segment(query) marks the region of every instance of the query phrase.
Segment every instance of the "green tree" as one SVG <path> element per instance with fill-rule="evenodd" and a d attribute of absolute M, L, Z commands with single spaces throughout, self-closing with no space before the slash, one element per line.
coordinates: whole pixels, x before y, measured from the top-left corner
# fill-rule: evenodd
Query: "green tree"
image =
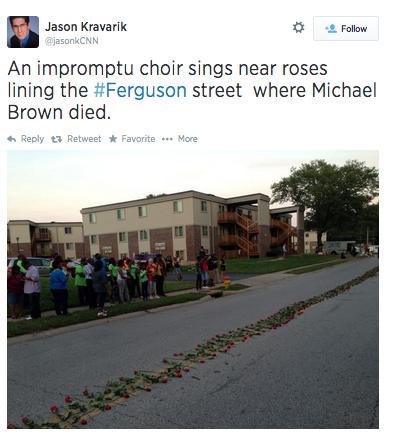
<path fill-rule="evenodd" d="M 371 204 L 365 207 L 360 215 L 352 219 L 345 227 L 337 226 L 330 230 L 328 234 L 327 239 L 331 241 L 344 240 L 355 240 L 359 243 L 365 243 L 367 236 L 367 229 L 369 232 L 369 242 L 373 244 L 379 244 L 379 203 Z"/>
<path fill-rule="evenodd" d="M 348 161 L 342 166 L 332 165 L 323 160 L 315 160 L 296 168 L 291 168 L 291 174 L 271 186 L 272 192 L 272 203 L 280 203 L 291 202 L 297 205 L 303 205 L 305 209 L 306 223 L 312 229 L 317 230 L 317 236 L 318 246 L 322 246 L 322 234 L 334 228 L 349 228 L 349 222 L 352 222 L 360 216 L 364 210 L 378 194 L 379 182 L 379 173 L 375 167 L 366 167 L 364 162 L 354 160 Z"/>

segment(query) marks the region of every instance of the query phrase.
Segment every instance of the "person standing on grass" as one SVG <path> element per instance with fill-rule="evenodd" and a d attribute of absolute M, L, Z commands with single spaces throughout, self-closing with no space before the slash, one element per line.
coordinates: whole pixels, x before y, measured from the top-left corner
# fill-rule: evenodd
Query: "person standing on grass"
<path fill-rule="evenodd" d="M 174 260 L 174 265 L 177 281 L 182 281 L 182 276 L 181 261 L 179 256 L 175 255 Z"/>
<path fill-rule="evenodd" d="M 159 297 L 156 293 L 156 289 L 155 276 L 157 268 L 156 267 L 152 258 L 151 257 L 148 261 L 148 265 L 146 269 L 148 278 L 148 299 L 150 299 L 159 298 Z"/>
<path fill-rule="evenodd" d="M 196 263 L 195 262 L 196 278 L 196 290 L 201 290 L 202 288 L 202 272 L 201 257 L 199 256 L 197 256 Z"/>
<path fill-rule="evenodd" d="M 53 269 L 50 274 L 50 290 L 53 295 L 56 315 L 68 316 L 68 293 L 67 282 L 68 278 L 60 267 L 61 267 L 61 262 L 58 260 L 54 260 L 53 265 Z"/>
<path fill-rule="evenodd" d="M 98 317 L 106 317 L 108 312 L 104 309 L 106 294 L 111 295 L 106 274 L 103 270 L 103 263 L 101 259 L 97 259 L 97 260 L 94 264 L 94 270 L 91 275 L 92 276 L 93 286 L 94 292 L 98 299 L 99 307 Z"/>
<path fill-rule="evenodd" d="M 22 318 L 23 314 L 24 287 L 24 278 L 20 270 L 20 267 L 15 263 L 11 269 L 11 272 L 7 271 L 7 296 L 9 305 L 11 312 L 11 319 L 16 319 L 17 318 L 15 310 L 16 306 L 18 306 L 18 318 Z"/>
<path fill-rule="evenodd" d="M 146 267 L 143 263 L 140 268 L 139 275 L 142 287 L 142 291 L 143 301 L 147 301 L 148 299 L 148 278 L 147 274 Z"/>
<path fill-rule="evenodd" d="M 214 286 L 215 274 L 215 268 L 214 259 L 212 254 L 210 254 L 208 260 L 207 260 L 209 275 L 209 287 L 213 287 Z"/>
<path fill-rule="evenodd" d="M 286 258 L 287 256 L 288 248 L 286 243 L 285 242 L 282 248 L 283 254 L 283 258 Z"/>
<path fill-rule="evenodd" d="M 109 259 L 108 269 L 109 271 L 111 285 L 113 286 L 117 284 L 118 270 L 116 262 L 114 258 L 113 257 Z"/>
<path fill-rule="evenodd" d="M 87 287 L 86 276 L 84 268 L 87 263 L 87 262 L 86 258 L 82 258 L 80 264 L 77 265 L 75 271 L 75 286 L 77 286 L 79 298 L 79 302 L 80 306 L 84 306 L 88 303 L 87 298 Z"/>
<path fill-rule="evenodd" d="M 164 289 L 164 283 L 166 275 L 166 263 L 164 259 L 161 254 L 157 254 L 156 261 L 157 270 L 156 273 L 156 286 L 157 294 L 161 297 L 165 297 L 166 295 Z"/>
<path fill-rule="evenodd" d="M 204 256 L 201 260 L 202 279 L 203 287 L 204 289 L 208 289 L 209 287 L 207 286 L 209 278 L 209 276 L 208 265 L 206 256 Z"/>
<path fill-rule="evenodd" d="M 26 261 L 26 256 L 23 254 L 19 254 L 17 264 L 20 269 L 21 274 L 24 275 L 26 274 L 26 270 L 23 265 L 23 262 Z"/>
<path fill-rule="evenodd" d="M 139 274 L 139 265 L 132 259 L 131 261 L 130 259 L 129 269 L 131 285 L 131 298 L 141 297 L 140 281 Z M 135 292 L 135 288 L 136 290 L 136 295 Z"/>
<path fill-rule="evenodd" d="M 226 274 L 226 267 L 225 256 L 223 255 L 220 261 L 220 267 L 221 277 L 221 281 L 224 282 Z"/>
<path fill-rule="evenodd" d="M 119 289 L 119 295 L 120 301 L 122 304 L 126 302 L 129 303 L 130 301 L 127 282 L 128 280 L 128 276 L 127 271 L 124 267 L 124 260 L 119 260 L 117 263 L 118 269 L 118 273 L 117 282 Z"/>
<path fill-rule="evenodd" d="M 87 259 L 87 263 L 84 267 L 85 275 L 87 286 L 87 302 L 90 310 L 91 309 L 96 309 L 97 307 L 97 299 L 93 287 L 92 273 L 94 269 L 94 262 L 92 258 Z"/>
<path fill-rule="evenodd" d="M 22 264 L 24 269 L 26 270 L 25 277 L 24 293 L 28 296 L 29 300 L 30 314 L 26 319 L 28 320 L 33 319 L 37 319 L 41 317 L 40 300 L 41 288 L 41 284 L 38 270 L 35 266 L 31 265 L 27 259 L 25 259 Z"/>

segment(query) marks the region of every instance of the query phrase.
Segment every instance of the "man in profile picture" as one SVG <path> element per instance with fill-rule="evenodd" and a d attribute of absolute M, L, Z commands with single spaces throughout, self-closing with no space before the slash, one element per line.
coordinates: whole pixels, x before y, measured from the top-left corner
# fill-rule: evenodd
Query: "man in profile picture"
<path fill-rule="evenodd" d="M 39 35 L 34 32 L 30 29 L 30 16 L 10 16 L 9 18 L 12 30 L 15 35 L 11 39 L 11 48 L 37 48 L 39 45 Z"/>

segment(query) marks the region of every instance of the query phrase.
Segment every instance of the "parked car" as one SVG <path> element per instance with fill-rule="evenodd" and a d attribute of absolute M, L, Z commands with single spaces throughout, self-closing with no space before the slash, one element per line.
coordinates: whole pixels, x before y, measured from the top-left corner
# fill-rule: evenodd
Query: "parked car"
<path fill-rule="evenodd" d="M 50 272 L 50 260 L 48 259 L 37 257 L 27 257 L 27 259 L 32 265 L 36 266 L 41 276 L 49 276 Z M 18 260 L 17 256 L 13 258 L 7 258 L 7 268 L 11 268 Z"/>
<path fill-rule="evenodd" d="M 149 253 L 145 254 L 136 254 L 133 259 L 134 259 L 135 262 L 140 265 L 141 264 L 147 264 L 149 259 L 153 259 L 154 260 L 156 258 L 157 254 L 152 254 Z"/>

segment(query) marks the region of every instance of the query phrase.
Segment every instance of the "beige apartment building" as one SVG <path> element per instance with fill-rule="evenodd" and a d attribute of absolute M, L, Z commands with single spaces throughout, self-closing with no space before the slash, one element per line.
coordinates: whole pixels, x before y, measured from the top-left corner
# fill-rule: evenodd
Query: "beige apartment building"
<path fill-rule="evenodd" d="M 224 198 L 195 191 L 187 191 L 178 193 L 87 208 L 82 209 L 85 257 L 99 253 L 106 257 L 113 256 L 117 258 L 130 257 L 143 253 L 160 253 L 165 256 L 179 255 L 183 261 L 194 261 L 202 245 L 209 252 L 224 255 L 228 258 L 264 256 L 273 247 L 281 246 L 286 242 L 298 253 L 304 253 L 304 208 L 296 206 L 273 209 L 269 208 L 270 197 L 260 193 L 228 198 Z M 296 217 L 297 226 L 291 226 L 292 213 Z"/>
<path fill-rule="evenodd" d="M 317 245 L 317 231 L 305 231 L 304 236 L 304 245 L 305 253 L 315 253 L 315 252 Z M 322 236 L 322 240 L 323 244 L 327 241 L 327 234 L 325 231 Z"/>
<path fill-rule="evenodd" d="M 50 257 L 57 253 L 66 258 L 74 259 L 83 257 L 85 254 L 83 234 L 83 224 L 80 222 L 52 222 L 38 223 L 28 220 L 10 220 L 7 225 L 7 257 L 16 257 L 20 252 L 30 257 Z"/>

